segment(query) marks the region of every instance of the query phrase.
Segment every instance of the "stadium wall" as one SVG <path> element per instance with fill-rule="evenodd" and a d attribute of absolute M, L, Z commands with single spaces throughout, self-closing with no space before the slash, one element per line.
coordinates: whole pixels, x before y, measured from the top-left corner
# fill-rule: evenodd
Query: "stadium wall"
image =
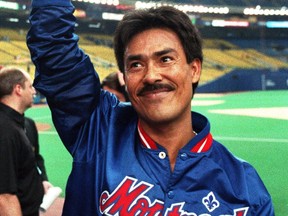
<path fill-rule="evenodd" d="M 288 70 L 284 69 L 276 71 L 270 71 L 266 69 L 261 70 L 257 69 L 245 70 L 237 69 L 217 79 L 205 84 L 201 85 L 197 88 L 196 93 L 222 93 L 233 92 L 246 91 L 267 90 L 288 90 Z"/>

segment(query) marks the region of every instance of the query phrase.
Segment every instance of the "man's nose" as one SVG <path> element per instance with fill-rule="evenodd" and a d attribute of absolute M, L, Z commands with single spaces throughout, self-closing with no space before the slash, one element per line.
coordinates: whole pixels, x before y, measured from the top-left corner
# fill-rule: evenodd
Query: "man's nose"
<path fill-rule="evenodd" d="M 153 63 L 149 63 L 148 65 L 147 63 L 146 71 L 143 81 L 144 82 L 151 84 L 151 83 L 155 83 L 157 81 L 161 81 L 162 79 L 161 73 L 161 69 L 156 65 Z"/>

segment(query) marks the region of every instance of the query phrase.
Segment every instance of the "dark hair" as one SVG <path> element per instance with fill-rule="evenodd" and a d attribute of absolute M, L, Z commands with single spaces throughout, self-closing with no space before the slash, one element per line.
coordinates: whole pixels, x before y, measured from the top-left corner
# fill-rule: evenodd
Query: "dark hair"
<path fill-rule="evenodd" d="M 13 89 L 14 88 L 16 84 L 20 84 L 24 89 L 25 85 L 25 81 L 27 81 L 27 79 L 24 74 L 20 69 L 12 67 L 10 68 L 6 67 L 8 68 L 2 68 L 0 71 L 0 98 L 1 98 L 12 93 Z"/>
<path fill-rule="evenodd" d="M 191 63 L 196 58 L 203 62 L 202 44 L 202 40 L 200 34 L 198 30 L 192 23 L 187 14 L 175 8 L 168 6 L 162 6 L 162 7 L 143 10 L 137 10 L 127 13 L 119 23 L 117 27 L 115 32 L 114 43 L 114 49 L 115 55 L 119 69 L 124 74 L 124 54 L 126 47 L 132 38 L 139 33 L 149 29 L 158 28 L 169 29 L 176 33 L 180 40 L 184 50 L 186 57 L 187 63 Z M 198 82 L 193 85 L 193 93 L 198 84 Z"/>

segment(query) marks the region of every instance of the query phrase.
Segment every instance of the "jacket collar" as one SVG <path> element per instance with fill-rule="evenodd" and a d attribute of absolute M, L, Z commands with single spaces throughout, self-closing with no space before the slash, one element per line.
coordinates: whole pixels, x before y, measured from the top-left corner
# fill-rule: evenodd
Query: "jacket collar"
<path fill-rule="evenodd" d="M 189 142 L 184 148 L 194 153 L 201 153 L 209 151 L 212 145 L 213 139 L 213 138 L 210 132 L 210 125 L 207 119 L 199 113 L 194 112 L 193 111 L 192 116 L 193 127 L 196 129 L 197 135 L 191 140 Z M 137 128 L 141 143 L 144 147 L 148 149 L 156 150 L 158 149 L 158 145 L 143 129 L 138 120 L 138 123 Z"/>

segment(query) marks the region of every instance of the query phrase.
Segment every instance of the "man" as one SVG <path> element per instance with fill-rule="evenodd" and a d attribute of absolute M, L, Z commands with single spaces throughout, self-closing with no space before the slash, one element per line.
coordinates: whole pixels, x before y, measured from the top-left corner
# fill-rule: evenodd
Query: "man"
<path fill-rule="evenodd" d="M 35 155 L 31 145 L 25 133 L 24 120 L 24 112 L 32 106 L 35 90 L 32 85 L 32 81 L 28 73 L 16 68 L 3 68 L 0 72 L 0 157 L 0 215 L 11 216 L 18 216 L 22 215 L 27 216 L 34 216 L 39 215 L 39 207 L 42 201 L 44 192 L 42 182 L 35 163 Z"/>
<path fill-rule="evenodd" d="M 131 103 L 121 103 L 111 94 L 101 89 L 99 79 L 89 58 L 77 46 L 78 37 L 74 33 L 75 19 L 72 14 L 74 9 L 70 1 L 33 0 L 33 9 L 30 18 L 31 28 L 28 34 L 27 41 L 36 69 L 35 87 L 46 96 L 53 115 L 53 121 L 64 144 L 73 157 L 73 168 L 67 184 L 63 215 L 201 215 L 270 215 L 274 215 L 271 197 L 253 167 L 246 162 L 235 158 L 226 148 L 212 138 L 209 122 L 205 117 L 195 112 L 191 113 L 191 100 L 201 74 L 202 56 L 201 39 L 196 29 L 191 23 L 187 15 L 170 7 L 163 7 L 146 11 L 135 11 L 126 15 L 117 28 L 114 42 L 116 57 L 120 71 L 124 73 L 125 84 Z"/>

